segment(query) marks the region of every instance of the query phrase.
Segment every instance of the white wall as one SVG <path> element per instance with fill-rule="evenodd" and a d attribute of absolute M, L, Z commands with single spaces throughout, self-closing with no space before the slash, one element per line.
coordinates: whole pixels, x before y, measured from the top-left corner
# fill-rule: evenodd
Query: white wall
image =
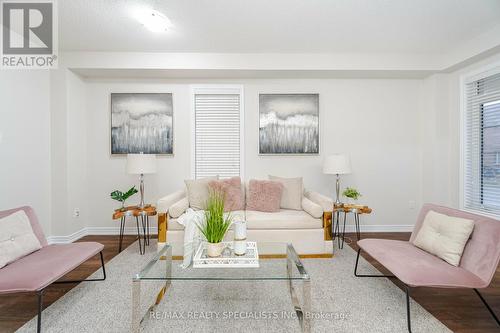
<path fill-rule="evenodd" d="M 129 80 L 122 81 L 96 80 L 86 82 L 87 133 L 86 154 L 88 211 L 82 213 L 90 227 L 107 228 L 117 228 L 119 223 L 111 220 L 111 214 L 117 205 L 108 196 L 113 189 L 124 189 L 138 183 L 138 178 L 125 174 L 125 157 L 110 157 L 110 92 L 172 92 L 174 96 L 174 157 L 159 157 L 159 174 L 146 176 L 146 200 L 154 203 L 160 197 L 183 187 L 183 180 L 190 177 L 190 83 L 226 83 L 243 84 L 245 97 L 245 168 L 246 178 L 265 178 L 269 174 L 288 176 L 303 176 L 306 187 L 331 195 L 333 191 L 333 179 L 320 173 L 323 156 L 337 152 L 346 152 L 351 154 L 354 173 L 344 178 L 343 185 L 356 186 L 363 193 L 362 201 L 375 209 L 373 215 L 362 219 L 364 224 L 374 229 L 382 225 L 384 230 L 406 229 L 415 222 L 416 210 L 409 209 L 409 200 L 416 201 L 417 208 L 421 200 L 421 157 L 419 124 L 422 94 L 422 80 L 336 80 L 332 79 L 316 80 L 248 80 L 161 81 Z M 258 156 L 258 93 L 313 92 L 320 94 L 321 141 L 321 154 L 317 156 Z"/>
<path fill-rule="evenodd" d="M 88 198 L 87 169 L 87 152 L 86 148 L 88 131 L 87 124 L 86 93 L 86 85 L 79 76 L 63 68 L 51 71 L 51 131 L 52 182 L 52 210 L 54 211 L 52 223 L 52 235 L 70 235 L 86 227 L 88 218 L 87 211 Z M 73 217 L 73 212 L 76 207 L 82 212 L 79 218 Z"/>
<path fill-rule="evenodd" d="M 423 155 L 423 201 L 436 203 L 459 208 L 460 190 L 460 109 L 461 92 L 460 81 L 462 76 L 493 64 L 500 64 L 500 52 L 486 59 L 450 73 L 436 74 L 423 80 L 424 101 L 425 105 L 423 109 L 421 130 Z"/>
<path fill-rule="evenodd" d="M 108 196 L 113 189 L 123 189 L 138 183 L 137 177 L 125 174 L 125 157 L 110 157 L 110 92 L 172 92 L 174 96 L 174 156 L 159 158 L 159 174 L 146 176 L 146 200 L 153 203 L 160 197 L 182 187 L 184 179 L 190 177 L 190 83 L 231 83 L 245 85 L 245 178 L 264 178 L 269 174 L 304 177 L 306 187 L 332 195 L 334 180 L 321 174 L 321 162 L 326 155 L 337 152 L 351 153 L 354 173 L 343 178 L 343 184 L 357 187 L 363 194 L 361 201 L 374 208 L 373 214 L 362 219 L 366 230 L 402 230 L 413 224 L 419 206 L 425 201 L 459 207 L 460 123 L 460 76 L 492 63 L 500 62 L 500 53 L 454 72 L 437 74 L 422 80 L 382 79 L 278 79 L 161 80 L 147 79 L 84 80 L 66 68 L 50 71 L 0 71 L 0 210 L 27 204 L 35 208 L 47 235 L 62 236 L 74 234 L 86 227 L 96 228 L 104 233 L 117 231 L 119 223 L 111 220 L 111 214 L 116 205 Z M 320 93 L 321 134 L 321 152 L 319 156 L 300 157 L 258 156 L 258 93 L 313 92 Z M 78 219 L 73 216 L 73 208 L 79 208 L 82 214 Z M 409 201 L 415 201 L 417 210 L 409 209 Z"/>
<path fill-rule="evenodd" d="M 49 75 L 48 71 L 22 70 L 2 70 L 0 74 L 0 203 L 0 210 L 26 205 L 32 206 L 36 211 L 44 230 L 47 235 L 51 233 L 50 224 L 51 211 L 50 206 L 50 182 L 51 178 L 50 163 L 50 114 L 49 110 L 50 86 Z"/>

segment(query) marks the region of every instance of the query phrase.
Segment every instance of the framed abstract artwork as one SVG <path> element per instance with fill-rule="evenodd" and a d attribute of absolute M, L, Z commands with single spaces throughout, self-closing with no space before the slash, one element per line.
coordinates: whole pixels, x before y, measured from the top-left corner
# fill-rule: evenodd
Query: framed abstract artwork
<path fill-rule="evenodd" d="M 173 154 L 173 98 L 171 93 L 111 93 L 111 155 L 119 154 L 138 153 L 165 155 Z"/>
<path fill-rule="evenodd" d="M 319 94 L 259 94 L 259 154 L 263 155 L 286 154 L 302 154 L 306 155 L 313 154 L 319 154 Z"/>

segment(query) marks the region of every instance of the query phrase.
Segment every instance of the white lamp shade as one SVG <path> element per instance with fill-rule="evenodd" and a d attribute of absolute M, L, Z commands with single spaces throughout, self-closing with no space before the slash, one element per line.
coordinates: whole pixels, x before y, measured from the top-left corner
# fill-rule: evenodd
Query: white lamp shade
<path fill-rule="evenodd" d="M 347 174 L 351 173 L 351 168 L 350 159 L 348 155 L 344 154 L 337 154 L 326 157 L 323 166 L 323 174 Z"/>
<path fill-rule="evenodd" d="M 127 154 L 127 173 L 132 174 L 147 174 L 156 173 L 157 169 L 156 155 L 152 154 Z"/>

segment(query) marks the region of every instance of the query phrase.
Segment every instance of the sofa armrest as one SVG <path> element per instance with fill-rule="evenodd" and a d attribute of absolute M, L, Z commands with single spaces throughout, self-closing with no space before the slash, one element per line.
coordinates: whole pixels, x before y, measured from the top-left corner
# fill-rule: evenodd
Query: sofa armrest
<path fill-rule="evenodd" d="M 174 204 L 186 197 L 186 193 L 184 189 L 179 191 L 175 192 L 168 195 L 158 200 L 157 205 L 157 211 L 160 213 L 167 213 L 169 208 Z"/>
<path fill-rule="evenodd" d="M 304 191 L 304 196 L 315 203 L 321 206 L 322 207 L 324 212 L 332 212 L 333 208 L 333 203 L 334 203 L 333 199 L 330 198 L 317 192 L 306 190 Z"/>

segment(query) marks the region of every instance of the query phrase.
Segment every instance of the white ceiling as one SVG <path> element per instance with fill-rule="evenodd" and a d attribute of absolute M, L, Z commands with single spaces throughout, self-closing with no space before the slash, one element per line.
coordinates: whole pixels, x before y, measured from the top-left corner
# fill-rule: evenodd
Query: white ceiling
<path fill-rule="evenodd" d="M 367 53 L 429 54 L 437 55 L 455 48 L 500 25 L 500 0 L 177 0 L 159 1 L 121 0 L 59 0 L 59 47 L 64 51 L 178 52 L 257 53 Z M 173 30 L 165 33 L 151 33 L 132 18 L 132 10 L 145 6 L 159 10 L 168 16 L 174 25 Z"/>

